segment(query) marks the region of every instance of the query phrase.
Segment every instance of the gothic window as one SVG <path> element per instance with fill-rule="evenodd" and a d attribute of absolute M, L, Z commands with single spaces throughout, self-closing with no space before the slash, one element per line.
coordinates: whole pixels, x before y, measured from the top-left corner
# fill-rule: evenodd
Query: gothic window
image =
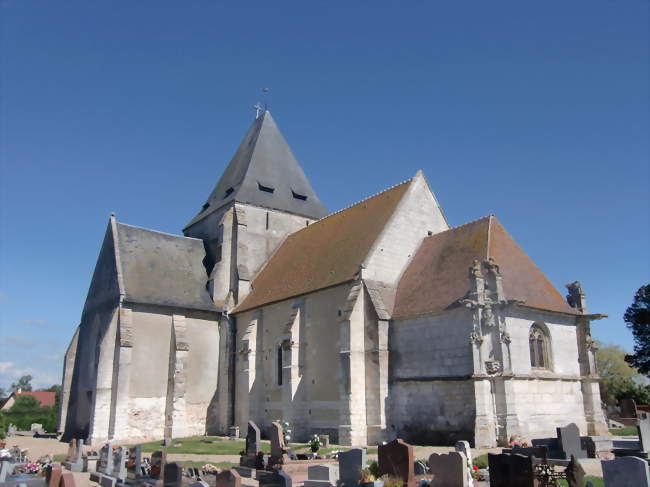
<path fill-rule="evenodd" d="M 531 366 L 534 368 L 544 368 L 548 369 L 550 364 L 549 363 L 548 338 L 541 326 L 534 323 L 530 330 L 529 338 L 529 342 Z"/>
<path fill-rule="evenodd" d="M 283 358 L 283 350 L 281 344 L 277 349 L 277 383 L 280 387 L 282 385 L 282 381 L 283 363 L 282 364 Z"/>

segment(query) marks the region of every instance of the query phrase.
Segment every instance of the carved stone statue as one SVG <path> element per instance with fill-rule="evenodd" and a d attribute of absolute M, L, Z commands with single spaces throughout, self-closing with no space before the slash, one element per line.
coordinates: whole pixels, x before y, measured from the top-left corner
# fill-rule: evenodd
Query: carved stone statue
<path fill-rule="evenodd" d="M 489 257 L 484 263 L 485 267 L 487 268 L 488 272 L 496 275 L 500 275 L 500 267 L 495 261 L 493 257 Z"/>
<path fill-rule="evenodd" d="M 479 277 L 483 277 L 482 275 L 481 268 L 481 264 L 479 260 L 475 259 L 474 258 L 472 265 L 469 269 L 469 277 L 472 278 Z"/>
<path fill-rule="evenodd" d="M 566 296 L 567 303 L 573 308 L 580 309 L 582 308 L 582 300 L 585 295 L 582 289 L 579 281 L 575 281 L 564 286 L 568 289 L 568 293 Z"/>
<path fill-rule="evenodd" d="M 486 370 L 488 374 L 495 374 L 501 371 L 501 365 L 500 361 L 496 360 L 490 360 L 485 362 L 485 364 Z"/>
<path fill-rule="evenodd" d="M 492 310 L 492 306 L 490 304 L 486 304 L 483 310 L 482 316 L 483 320 L 483 325 L 487 328 L 496 326 L 496 318 Z"/>

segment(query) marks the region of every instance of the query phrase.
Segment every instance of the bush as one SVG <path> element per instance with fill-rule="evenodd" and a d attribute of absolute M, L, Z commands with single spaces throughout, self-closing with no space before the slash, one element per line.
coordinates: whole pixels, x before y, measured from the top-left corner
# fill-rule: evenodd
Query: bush
<path fill-rule="evenodd" d="M 57 428 L 56 412 L 56 408 L 50 407 L 41 407 L 39 402 L 33 396 L 19 396 L 16 400 L 12 407 L 8 411 L 4 413 L 5 418 L 5 422 L 13 423 L 18 430 L 29 430 L 32 423 L 37 423 L 42 424 L 45 431 L 51 432 L 55 432 Z"/>
<path fill-rule="evenodd" d="M 7 425 L 3 413 L 0 413 L 0 440 L 4 440 L 6 437 L 6 431 Z"/>
<path fill-rule="evenodd" d="M 481 469 L 484 469 L 488 467 L 488 458 L 487 454 L 483 454 L 478 456 L 473 459 L 473 464 Z"/>

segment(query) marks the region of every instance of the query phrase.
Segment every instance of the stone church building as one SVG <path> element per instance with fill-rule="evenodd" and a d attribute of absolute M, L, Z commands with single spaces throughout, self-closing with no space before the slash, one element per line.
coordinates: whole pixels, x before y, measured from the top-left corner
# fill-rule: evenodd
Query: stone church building
<path fill-rule="evenodd" d="M 315 433 L 328 433 L 334 442 L 346 445 L 368 445 L 398 437 L 414 442 L 442 444 L 465 438 L 477 446 L 493 446 L 517 435 L 523 438 L 554 436 L 555 428 L 574 421 L 584 435 L 606 432 L 589 322 L 602 316 L 588 314 L 579 282 L 573 283 L 565 300 L 492 215 L 451 228 L 423 173 L 342 210 L 328 214 L 268 111 L 263 112 L 253 123 L 212 193 L 178 236 L 109 220 L 79 325 L 65 354 L 61 425 L 65 439 L 86 438 L 92 443 L 227 433 L 232 425 L 244 429 L 249 419 L 264 428 L 277 418 L 291 422 L 296 441 Z"/>

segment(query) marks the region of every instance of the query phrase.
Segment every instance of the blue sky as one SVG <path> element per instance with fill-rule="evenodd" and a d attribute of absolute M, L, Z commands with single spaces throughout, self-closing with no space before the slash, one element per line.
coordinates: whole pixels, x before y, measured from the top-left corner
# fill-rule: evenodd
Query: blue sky
<path fill-rule="evenodd" d="M 334 211 L 423 171 L 453 226 L 493 213 L 558 288 L 578 278 L 583 284 L 591 311 L 610 315 L 592 326 L 596 338 L 631 349 L 633 342 L 621 319 L 637 288 L 649 280 L 649 134 L 648 1 L 450 2 L 238 2 L 237 6 L 211 1 L 0 1 L 0 387 L 7 387 L 16 376 L 30 372 L 38 386 L 60 382 L 61 358 L 78 321 L 110 212 L 115 211 L 119 221 L 175 233 L 199 210 L 255 115 L 252 109 L 263 87 L 270 87 L 269 106 L 325 206 Z"/>

